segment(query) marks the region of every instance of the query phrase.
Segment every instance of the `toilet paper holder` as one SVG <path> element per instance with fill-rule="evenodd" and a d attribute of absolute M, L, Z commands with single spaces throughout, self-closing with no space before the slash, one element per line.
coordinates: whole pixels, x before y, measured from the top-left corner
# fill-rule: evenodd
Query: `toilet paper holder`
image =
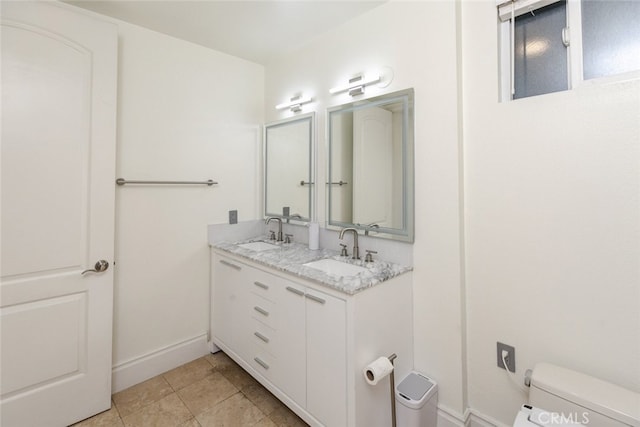
<path fill-rule="evenodd" d="M 396 427 L 396 411 L 395 392 L 394 361 L 398 356 L 394 353 L 387 357 L 391 367 L 388 373 L 390 380 L 390 389 L 392 420 L 392 427 Z M 384 377 L 387 373 L 376 371 L 375 365 L 379 364 L 379 360 L 384 361 L 384 357 L 381 357 L 366 367 L 364 371 L 366 380 L 370 385 L 375 386 L 380 379 Z M 381 374 L 384 376 L 376 378 L 377 374 Z M 382 363 L 383 367 L 384 363 Z"/>
<path fill-rule="evenodd" d="M 394 375 L 395 367 L 390 374 L 390 394 L 391 400 L 392 422 L 392 427 L 396 427 L 396 412 L 395 389 L 395 384 Z M 394 352 L 388 358 L 392 365 L 394 364 L 394 360 L 398 357 Z"/>

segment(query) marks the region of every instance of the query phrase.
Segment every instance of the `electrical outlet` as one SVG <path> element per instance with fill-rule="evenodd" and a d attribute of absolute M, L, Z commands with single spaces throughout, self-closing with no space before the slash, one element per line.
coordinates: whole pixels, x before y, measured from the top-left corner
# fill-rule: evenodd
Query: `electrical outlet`
<path fill-rule="evenodd" d="M 237 210 L 230 210 L 229 213 L 229 224 L 237 224 L 238 220 L 238 214 Z"/>
<path fill-rule="evenodd" d="M 511 346 L 502 343 L 497 341 L 497 365 L 499 368 L 506 369 L 506 368 L 502 359 L 502 354 L 503 350 L 508 352 L 505 358 L 508 370 L 515 373 L 516 369 L 515 358 L 515 348 Z"/>
<path fill-rule="evenodd" d="M 290 215 L 290 207 L 283 207 L 283 216 L 285 217 L 289 217 Z"/>

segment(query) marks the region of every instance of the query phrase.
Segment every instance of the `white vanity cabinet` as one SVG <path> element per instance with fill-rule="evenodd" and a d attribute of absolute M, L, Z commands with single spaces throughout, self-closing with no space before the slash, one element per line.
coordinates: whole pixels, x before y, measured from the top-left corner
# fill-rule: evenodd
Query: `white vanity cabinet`
<path fill-rule="evenodd" d="M 235 331 L 240 314 L 236 310 L 240 305 L 238 298 L 243 293 L 244 285 L 244 278 L 243 265 L 235 261 L 224 259 L 217 259 L 215 270 L 216 282 L 216 286 L 212 287 L 212 295 L 215 302 L 215 308 L 212 314 L 212 325 L 215 325 L 213 332 L 218 339 L 230 347 L 235 347 L 234 336 L 238 335 Z"/>
<path fill-rule="evenodd" d="M 301 352 L 291 354 L 298 360 L 302 354 L 306 356 L 306 410 L 325 426 L 346 425 L 346 339 L 345 335 L 346 323 L 345 301 L 301 284 L 289 281 L 281 288 L 282 294 L 283 309 L 288 312 L 286 323 L 291 327 L 298 328 L 287 322 L 296 322 L 305 327 L 301 341 L 304 345 Z M 300 346 L 289 344 L 291 351 L 300 350 Z"/>
<path fill-rule="evenodd" d="M 380 355 L 398 354 L 397 372 L 406 374 L 413 367 L 411 332 L 411 296 L 410 281 L 406 277 L 391 287 L 382 284 L 354 295 L 349 295 L 244 259 L 212 250 L 212 341 L 230 356 L 310 425 L 331 427 L 362 426 L 390 426 L 389 382 L 383 380 L 376 388 L 366 384 L 361 370 Z M 379 321 L 381 317 L 397 319 L 388 323 Z M 392 330 L 404 322 L 405 330 Z"/>
<path fill-rule="evenodd" d="M 332 426 L 345 425 L 347 417 L 346 392 L 346 305 L 345 301 L 325 294 L 313 289 L 307 288 L 305 299 L 306 306 L 307 374 L 307 410 L 325 426 Z"/>

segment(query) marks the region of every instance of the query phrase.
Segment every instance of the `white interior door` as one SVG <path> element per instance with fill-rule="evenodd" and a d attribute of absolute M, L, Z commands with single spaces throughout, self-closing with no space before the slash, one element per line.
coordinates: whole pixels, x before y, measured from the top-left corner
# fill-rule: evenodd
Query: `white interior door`
<path fill-rule="evenodd" d="M 331 133 L 330 137 L 331 143 L 331 179 L 330 190 L 331 194 L 330 205 L 331 211 L 330 218 L 339 222 L 354 223 L 353 218 L 353 171 L 354 167 L 353 158 L 354 153 L 353 144 L 354 135 L 353 128 L 353 113 L 345 113 L 331 115 Z M 340 181 L 346 182 L 346 185 L 336 185 Z"/>
<path fill-rule="evenodd" d="M 1 36 L 2 76 L 1 216 L 0 311 L 1 333 L 1 426 L 63 426 L 110 408 L 112 340 L 113 271 L 111 266 L 103 272 L 81 274 L 100 260 L 113 262 L 117 29 L 112 25 L 76 12 L 73 8 L 51 2 L 2 2 Z"/>
<path fill-rule="evenodd" d="M 373 107 L 354 111 L 353 124 L 354 137 L 353 150 L 353 223 L 366 225 L 375 224 L 381 227 L 390 226 L 393 222 L 392 218 L 393 206 L 392 184 L 393 180 L 393 161 L 394 157 L 392 132 L 393 128 L 392 118 L 393 114 L 389 111 L 381 108 Z"/>

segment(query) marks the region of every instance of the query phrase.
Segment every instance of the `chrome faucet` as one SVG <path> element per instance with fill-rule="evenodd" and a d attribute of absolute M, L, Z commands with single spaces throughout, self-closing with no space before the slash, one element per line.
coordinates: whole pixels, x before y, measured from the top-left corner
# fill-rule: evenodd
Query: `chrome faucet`
<path fill-rule="evenodd" d="M 287 224 L 289 224 L 291 219 L 300 219 L 303 217 L 299 214 L 295 213 L 286 217 L 287 219 Z"/>
<path fill-rule="evenodd" d="M 352 259 L 360 259 L 359 254 L 358 237 L 358 233 L 356 229 L 354 228 L 345 228 L 341 230 L 339 237 L 340 240 L 343 240 L 343 235 L 344 237 L 345 232 L 351 231 L 353 234 L 353 240 L 354 244 L 353 249 Z"/>
<path fill-rule="evenodd" d="M 269 224 L 270 220 L 274 220 L 278 221 L 278 232 L 276 241 L 278 242 L 282 242 L 283 241 L 282 222 L 281 218 L 275 217 L 267 217 L 264 223 Z"/>
<path fill-rule="evenodd" d="M 379 225 L 375 223 L 370 223 L 372 224 L 368 224 L 365 226 L 372 228 L 379 229 Z M 370 229 L 368 228 L 366 229 L 365 230 L 365 236 L 368 236 L 369 234 Z"/>

